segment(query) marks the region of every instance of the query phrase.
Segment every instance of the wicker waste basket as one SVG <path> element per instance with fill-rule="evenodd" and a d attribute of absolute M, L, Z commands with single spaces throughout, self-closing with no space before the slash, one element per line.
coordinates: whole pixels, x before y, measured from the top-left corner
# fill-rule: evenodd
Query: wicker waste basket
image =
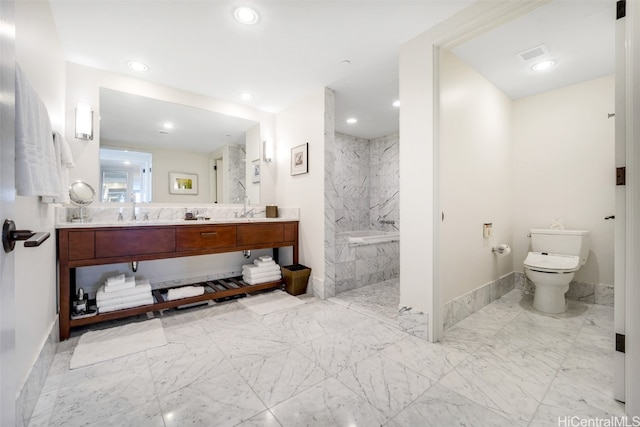
<path fill-rule="evenodd" d="M 295 265 L 283 266 L 281 267 L 282 273 L 285 283 L 285 288 L 286 292 L 294 296 L 306 293 L 307 286 L 311 271 L 310 268 L 300 264 L 293 264 Z"/>

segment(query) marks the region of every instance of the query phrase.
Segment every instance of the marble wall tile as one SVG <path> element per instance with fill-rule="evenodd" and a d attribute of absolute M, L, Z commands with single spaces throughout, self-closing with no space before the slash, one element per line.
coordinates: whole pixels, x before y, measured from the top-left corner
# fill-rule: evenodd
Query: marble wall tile
<path fill-rule="evenodd" d="M 596 304 L 614 307 L 614 286 L 606 284 L 595 284 L 595 304 Z"/>
<path fill-rule="evenodd" d="M 27 377 L 21 385 L 16 401 L 16 421 L 18 425 L 28 425 L 30 419 L 38 402 L 39 397 L 45 384 L 46 379 L 55 357 L 59 341 L 59 324 L 57 319 L 53 325 L 51 330 L 41 349 L 39 354 Z"/>

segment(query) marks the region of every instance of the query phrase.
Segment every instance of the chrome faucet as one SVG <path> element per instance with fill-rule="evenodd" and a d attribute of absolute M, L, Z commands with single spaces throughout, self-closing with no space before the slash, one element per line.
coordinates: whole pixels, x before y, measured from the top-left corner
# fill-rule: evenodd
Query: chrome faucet
<path fill-rule="evenodd" d="M 130 199 L 132 203 L 132 211 L 131 220 L 134 221 L 137 219 L 136 216 L 136 199 L 135 194 L 131 194 L 131 198 Z"/>
<path fill-rule="evenodd" d="M 242 218 L 253 217 L 253 214 L 254 208 L 247 210 L 249 203 L 250 205 L 249 197 L 245 197 L 244 200 L 244 204 L 242 213 L 240 214 L 236 211 L 235 216 L 237 218 Z"/>

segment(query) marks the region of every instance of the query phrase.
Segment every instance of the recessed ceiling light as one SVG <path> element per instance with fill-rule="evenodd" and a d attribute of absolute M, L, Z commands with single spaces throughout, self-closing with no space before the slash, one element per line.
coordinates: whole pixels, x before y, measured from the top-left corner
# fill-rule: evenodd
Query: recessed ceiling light
<path fill-rule="evenodd" d="M 163 128 L 168 129 L 173 129 L 174 127 L 173 123 L 169 122 L 166 122 L 162 124 Z"/>
<path fill-rule="evenodd" d="M 249 101 L 253 99 L 254 98 L 253 94 L 252 94 L 248 92 L 242 92 L 237 95 L 244 101 Z"/>
<path fill-rule="evenodd" d="M 243 24 L 250 25 L 256 24 L 260 18 L 257 13 L 254 9 L 247 7 L 238 7 L 234 12 L 234 16 L 237 21 Z"/>
<path fill-rule="evenodd" d="M 149 68 L 146 64 L 136 61 L 128 61 L 127 63 L 128 67 L 134 70 L 135 71 L 141 72 L 145 72 L 149 70 Z"/>
<path fill-rule="evenodd" d="M 400 102 L 401 101 L 397 100 L 395 101 L 394 101 L 392 105 L 395 107 L 400 107 Z"/>
<path fill-rule="evenodd" d="M 547 70 L 554 66 L 557 62 L 553 60 L 547 60 L 535 64 L 530 68 L 534 71 L 542 71 Z"/>
<path fill-rule="evenodd" d="M 354 124 L 357 123 L 357 118 L 355 118 L 351 117 L 353 118 L 349 118 L 345 121 L 350 124 Z"/>
<path fill-rule="evenodd" d="M 124 163 L 123 161 L 124 165 L 129 165 L 132 163 L 129 161 L 124 161 Z"/>
<path fill-rule="evenodd" d="M 351 65 L 351 61 L 349 60 L 344 60 L 340 63 L 344 66 L 348 66 Z"/>

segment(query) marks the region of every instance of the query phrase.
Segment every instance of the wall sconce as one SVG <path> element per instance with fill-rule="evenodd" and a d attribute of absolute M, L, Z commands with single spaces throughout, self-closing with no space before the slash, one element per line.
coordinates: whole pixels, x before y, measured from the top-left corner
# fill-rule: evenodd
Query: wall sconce
<path fill-rule="evenodd" d="M 263 143 L 263 160 L 266 162 L 272 162 L 273 158 L 274 150 L 274 142 L 272 138 L 267 138 Z"/>
<path fill-rule="evenodd" d="M 75 135 L 77 139 L 92 140 L 93 138 L 93 112 L 90 106 L 86 104 L 79 103 L 76 107 L 75 126 Z"/>

